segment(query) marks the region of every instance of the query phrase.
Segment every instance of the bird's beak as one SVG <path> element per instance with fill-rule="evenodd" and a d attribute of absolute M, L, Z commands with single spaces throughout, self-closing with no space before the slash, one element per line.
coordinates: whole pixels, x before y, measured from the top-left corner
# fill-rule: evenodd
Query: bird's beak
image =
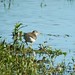
<path fill-rule="evenodd" d="M 38 32 L 38 35 L 42 33 Z"/>

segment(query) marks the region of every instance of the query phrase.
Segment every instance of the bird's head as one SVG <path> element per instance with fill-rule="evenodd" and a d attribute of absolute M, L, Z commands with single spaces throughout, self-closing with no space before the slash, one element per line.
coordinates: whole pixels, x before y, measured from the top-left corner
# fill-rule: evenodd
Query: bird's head
<path fill-rule="evenodd" d="M 31 32 L 37 36 L 39 33 L 39 32 L 35 30 Z"/>

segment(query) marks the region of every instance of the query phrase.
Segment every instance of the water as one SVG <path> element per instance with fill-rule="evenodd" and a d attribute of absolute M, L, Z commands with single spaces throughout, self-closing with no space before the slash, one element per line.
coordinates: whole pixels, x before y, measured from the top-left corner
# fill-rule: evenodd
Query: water
<path fill-rule="evenodd" d="M 1 36 L 7 40 L 8 42 L 12 41 L 10 36 L 12 31 L 14 27 L 14 24 L 18 22 L 24 23 L 22 24 L 25 25 L 29 25 L 26 27 L 22 28 L 23 33 L 24 32 L 28 32 L 34 30 L 36 30 L 42 33 L 44 35 L 39 35 L 38 38 L 34 44 L 33 48 L 34 47 L 40 43 L 44 43 L 42 42 L 47 41 L 49 42 L 47 44 L 52 46 L 53 48 L 62 49 L 64 51 L 69 51 L 67 50 L 75 51 L 75 24 L 74 26 L 75 22 L 75 1 L 73 0 L 14 0 L 11 5 L 11 6 L 10 10 L 4 9 L 3 5 L 4 4 L 0 3 L 0 36 Z M 51 34 L 53 36 L 48 36 L 47 34 Z M 58 35 L 60 36 L 57 36 Z"/>
<path fill-rule="evenodd" d="M 12 41 L 11 37 L 12 39 L 11 32 L 13 31 L 15 23 L 19 22 L 23 23 L 23 26 L 28 25 L 28 26 L 21 29 L 24 32 L 29 32 L 33 30 L 36 30 L 42 33 L 42 35 L 39 35 L 36 41 L 33 46 L 33 48 L 38 48 L 38 44 L 40 44 L 41 42 L 41 44 L 45 41 L 47 41 L 47 45 L 49 45 L 53 47 L 51 48 L 62 49 L 64 51 L 68 52 L 68 54 L 67 55 L 65 61 L 66 59 L 66 63 L 67 65 L 69 61 L 72 62 L 71 58 L 75 56 L 75 24 L 74 26 L 75 22 L 75 0 L 14 0 L 12 4 L 11 3 L 11 8 L 9 10 L 4 8 L 2 3 L 0 3 L 0 36 L 3 36 L 1 37 L 7 40 L 7 42 L 11 42 Z M 59 63 L 63 61 L 64 57 L 65 56 L 57 57 L 54 63 L 58 64 L 58 61 Z M 42 58 L 40 57 L 36 57 L 40 59 Z M 70 50 L 71 52 L 70 54 L 69 52 Z"/>

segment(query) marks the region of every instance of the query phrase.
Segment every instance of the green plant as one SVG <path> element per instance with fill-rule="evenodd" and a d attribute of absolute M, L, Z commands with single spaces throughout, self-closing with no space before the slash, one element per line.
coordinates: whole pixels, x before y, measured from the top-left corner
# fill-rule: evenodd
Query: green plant
<path fill-rule="evenodd" d="M 20 29 L 22 28 L 22 23 L 16 23 L 15 27 L 12 33 L 13 41 L 13 43 L 7 43 L 4 39 L 1 43 L 0 41 L 0 75 L 54 75 L 58 74 L 60 75 L 64 75 L 65 72 L 67 68 L 65 64 L 65 60 L 63 60 L 59 65 L 59 61 L 57 65 L 56 63 L 56 67 L 54 63 L 57 60 L 54 60 L 58 57 L 61 57 L 61 55 L 65 55 L 63 56 L 65 57 L 67 53 L 62 51 L 61 49 L 53 49 L 49 46 L 46 46 L 45 43 L 47 42 L 42 43 L 44 44 L 39 44 L 39 46 L 37 50 L 34 49 L 29 47 L 27 48 L 25 48 L 25 43 L 22 42 L 22 39 L 23 33 Z M 75 60 L 73 59 L 72 60 L 74 65 Z M 75 64 L 73 67 L 74 71 L 75 69 Z"/>

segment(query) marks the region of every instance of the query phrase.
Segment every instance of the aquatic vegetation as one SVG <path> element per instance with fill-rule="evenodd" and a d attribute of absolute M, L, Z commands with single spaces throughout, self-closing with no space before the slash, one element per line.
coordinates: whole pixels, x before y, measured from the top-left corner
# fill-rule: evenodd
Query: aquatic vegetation
<path fill-rule="evenodd" d="M 41 0 L 43 1 L 40 3 L 40 6 L 41 8 L 47 6 L 45 2 L 45 0 Z"/>
<path fill-rule="evenodd" d="M 62 35 L 56 34 L 52 34 L 48 33 L 50 34 L 45 34 L 48 36 L 57 37 L 61 38 L 60 37 L 66 38 L 73 37 L 71 35 L 67 34 Z"/>
<path fill-rule="evenodd" d="M 14 0 L 0 0 L 1 4 L 2 2 L 4 6 L 4 8 L 9 9 L 10 9 L 11 6 Z"/>
<path fill-rule="evenodd" d="M 37 50 L 34 49 L 29 47 L 27 48 L 26 49 L 25 44 L 22 40 L 24 39 L 22 37 L 23 33 L 20 29 L 22 28 L 22 23 L 16 23 L 15 28 L 13 30 L 12 35 L 13 43 L 7 43 L 4 39 L 1 43 L 0 41 L 0 75 L 58 75 L 56 74 L 61 75 L 65 75 L 63 74 L 70 72 L 68 73 L 72 73 L 70 74 L 73 75 L 75 70 L 75 60 L 73 57 L 72 60 L 72 65 L 73 65 L 71 68 L 70 63 L 67 65 L 66 66 L 65 61 L 64 59 L 59 65 L 59 61 L 58 64 L 53 63 L 57 60 L 54 60 L 58 57 L 61 57 L 63 54 L 64 58 L 65 59 L 67 53 L 62 51 L 61 49 L 53 49 L 49 46 L 46 46 L 45 43 L 47 42 L 42 43 L 44 44 L 39 44 L 39 46 Z"/>

